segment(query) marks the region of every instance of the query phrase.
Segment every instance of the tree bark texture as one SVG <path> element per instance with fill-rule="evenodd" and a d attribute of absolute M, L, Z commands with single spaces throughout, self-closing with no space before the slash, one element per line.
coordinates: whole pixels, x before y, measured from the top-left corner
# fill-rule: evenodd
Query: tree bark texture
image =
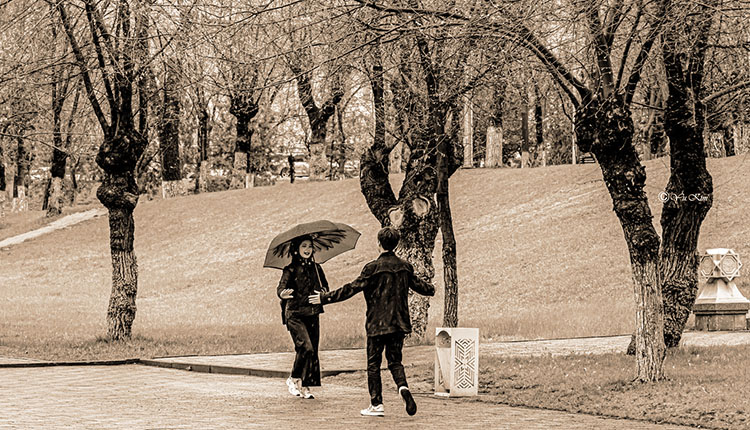
<path fill-rule="evenodd" d="M 167 66 L 163 89 L 163 103 L 159 136 L 162 173 L 162 182 L 178 181 L 182 179 L 180 152 L 179 144 L 180 144 L 179 134 L 180 120 L 180 95 L 178 89 L 179 85 L 178 76 L 179 64 L 171 64 Z"/>
<path fill-rule="evenodd" d="M 251 165 L 250 154 L 253 131 L 251 124 L 252 119 L 258 114 L 259 107 L 252 94 L 240 91 L 231 96 L 230 112 L 236 119 L 236 145 L 233 160 L 233 172 L 230 188 L 245 188 L 248 183 L 248 178 L 251 174 Z"/>
<path fill-rule="evenodd" d="M 461 159 L 467 155 L 460 143 L 458 135 L 458 129 L 454 120 L 448 133 L 440 138 L 438 145 L 437 172 L 437 204 L 440 230 L 442 235 L 442 248 L 444 287 L 444 304 L 443 327 L 457 327 L 459 322 L 458 311 L 459 291 L 456 255 L 456 243 L 452 220 L 449 190 L 449 177 L 465 162 Z M 453 113 L 458 114 L 457 106 L 453 105 Z"/>
<path fill-rule="evenodd" d="M 207 192 L 208 166 L 207 162 L 208 158 L 210 127 L 210 117 L 207 103 L 202 89 L 198 89 L 197 93 L 198 107 L 198 150 L 199 154 L 197 164 L 198 175 L 196 177 L 197 182 L 196 187 L 197 192 Z"/>
<path fill-rule="evenodd" d="M 636 353 L 638 374 L 637 379 L 641 381 L 654 381 L 662 378 L 662 369 L 665 350 L 663 335 L 664 325 L 658 256 L 660 241 L 653 225 L 651 212 L 644 189 L 646 177 L 645 170 L 641 164 L 632 141 L 634 128 L 630 111 L 619 96 L 613 94 L 605 100 L 590 100 L 578 109 L 576 119 L 576 133 L 578 144 L 582 151 L 594 153 L 602 171 L 604 181 L 613 202 L 613 208 L 621 224 L 629 252 L 634 281 L 636 308 Z"/>
<path fill-rule="evenodd" d="M 670 141 L 671 162 L 671 175 L 666 188 L 661 219 L 663 242 L 661 253 L 662 284 L 665 318 L 664 336 L 667 347 L 677 347 L 697 294 L 698 286 L 698 256 L 697 249 L 700 227 L 713 202 L 713 189 L 712 178 L 706 167 L 706 157 L 704 141 L 705 107 L 701 102 L 703 72 L 709 32 L 717 0 L 710 0 L 695 6 L 699 9 L 687 25 L 669 28 L 664 34 L 662 48 L 669 92 L 665 113 L 665 129 Z M 685 59 L 678 42 L 685 30 L 692 31 L 689 55 Z"/>
<path fill-rule="evenodd" d="M 7 186 L 6 177 L 5 157 L 4 155 L 2 142 L 0 142 L 0 194 L 5 195 Z"/>
<path fill-rule="evenodd" d="M 502 164 L 502 155 L 503 141 L 502 128 L 492 126 L 488 126 L 486 134 L 485 162 L 484 166 L 487 168 L 491 168 L 500 167 Z"/>
<path fill-rule="evenodd" d="M 23 135 L 19 135 L 16 139 L 17 146 L 16 159 L 16 171 L 13 183 L 13 200 L 12 211 L 17 212 L 24 212 L 28 210 L 28 200 L 29 172 L 33 154 L 27 146 L 27 142 Z"/>
<path fill-rule="evenodd" d="M 101 203 L 108 208 L 110 233 L 110 247 L 113 271 L 112 276 L 112 288 L 107 315 L 108 328 L 107 337 L 113 340 L 123 340 L 131 337 L 132 327 L 136 312 L 137 277 L 138 273 L 134 248 L 134 225 L 133 212 L 138 200 L 137 188 L 132 170 L 115 174 L 105 172 L 102 184 L 97 191 L 97 196 Z"/>
<path fill-rule="evenodd" d="M 521 168 L 530 167 L 530 136 L 528 114 L 528 107 L 527 102 L 525 99 L 522 106 L 521 117 L 521 132 L 522 136 L 521 147 Z"/>
<path fill-rule="evenodd" d="M 543 122 L 543 112 L 541 96 L 537 85 L 534 85 L 535 98 L 534 105 L 535 132 L 536 142 L 536 151 L 537 155 L 542 154 L 542 166 L 546 166 L 546 148 L 544 143 Z"/>

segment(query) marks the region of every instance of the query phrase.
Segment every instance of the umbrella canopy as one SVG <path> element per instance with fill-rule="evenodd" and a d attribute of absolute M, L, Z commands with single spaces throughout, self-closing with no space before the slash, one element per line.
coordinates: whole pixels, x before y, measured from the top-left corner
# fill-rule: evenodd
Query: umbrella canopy
<path fill-rule="evenodd" d="M 354 248 L 361 234 L 349 225 L 341 223 L 336 223 L 326 220 L 321 220 L 308 223 L 300 224 L 276 236 L 271 242 L 267 251 L 263 267 L 282 269 L 292 261 L 291 246 L 293 239 L 306 235 L 311 237 L 314 251 L 313 257 L 317 263 L 322 263 L 338 255 Z"/>

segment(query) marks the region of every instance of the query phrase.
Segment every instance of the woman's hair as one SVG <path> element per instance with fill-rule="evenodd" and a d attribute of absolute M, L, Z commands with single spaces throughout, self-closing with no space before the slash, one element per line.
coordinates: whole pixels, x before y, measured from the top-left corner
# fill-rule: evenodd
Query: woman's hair
<path fill-rule="evenodd" d="M 312 242 L 312 238 L 308 235 L 304 235 L 293 239 L 290 244 L 290 255 L 291 253 L 293 263 L 299 263 L 303 261 L 299 254 L 299 248 L 302 242 L 308 240 Z M 314 249 L 313 252 L 314 254 Z"/>

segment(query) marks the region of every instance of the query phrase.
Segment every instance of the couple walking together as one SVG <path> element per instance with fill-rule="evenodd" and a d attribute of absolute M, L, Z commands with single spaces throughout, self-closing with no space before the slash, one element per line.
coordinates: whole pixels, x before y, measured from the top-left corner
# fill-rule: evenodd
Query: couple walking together
<path fill-rule="evenodd" d="M 401 362 L 404 336 L 412 331 L 408 306 L 408 289 L 427 296 L 434 296 L 434 286 L 420 279 L 415 275 L 412 265 L 395 255 L 394 251 L 400 239 L 399 232 L 390 226 L 379 230 L 377 237 L 381 254 L 377 259 L 365 265 L 357 279 L 334 291 L 330 291 L 323 270 L 314 257 L 314 237 L 305 235 L 294 238 L 291 242 L 289 250 L 293 261 L 285 267 L 276 292 L 282 302 L 282 316 L 294 343 L 296 354 L 290 378 L 286 381 L 291 394 L 309 399 L 315 398 L 309 388 L 321 385 L 320 368 L 318 356 L 319 334 L 319 314 L 324 312 L 323 306 L 345 300 L 360 292 L 364 293 L 366 304 L 367 364 L 368 388 L 371 401 L 369 407 L 360 412 L 366 416 L 384 416 L 380 367 L 384 350 L 388 366 L 409 415 L 415 415 L 417 407 L 407 383 L 404 368 Z"/>

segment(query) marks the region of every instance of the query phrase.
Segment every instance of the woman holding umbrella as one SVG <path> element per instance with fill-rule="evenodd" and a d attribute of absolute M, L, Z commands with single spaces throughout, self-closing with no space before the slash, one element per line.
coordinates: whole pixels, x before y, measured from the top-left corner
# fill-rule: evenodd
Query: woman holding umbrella
<path fill-rule="evenodd" d="M 318 356 L 319 334 L 319 314 L 323 312 L 323 305 L 309 303 L 307 296 L 329 291 L 328 284 L 320 264 L 337 255 L 348 250 L 353 249 L 360 234 L 349 226 L 328 221 L 319 221 L 300 225 L 279 235 L 272 241 L 266 256 L 265 267 L 283 268 L 282 276 L 277 288 L 277 295 L 282 301 L 282 319 L 290 333 L 294 343 L 296 355 L 290 376 L 287 380 L 288 389 L 291 394 L 309 399 L 314 399 L 309 387 L 321 386 L 320 365 Z"/>
<path fill-rule="evenodd" d="M 285 301 L 284 318 L 288 329 L 294 342 L 296 354 L 290 377 L 286 380 L 290 394 L 308 399 L 314 398 L 309 387 L 320 386 L 320 367 L 318 355 L 319 335 L 319 314 L 324 312 L 322 305 L 312 305 L 307 302 L 307 292 L 322 291 L 328 291 L 328 285 L 322 269 L 313 259 L 313 251 L 312 238 L 308 236 L 302 236 L 292 240 L 291 246 L 292 262 L 284 268 L 277 290 L 278 296 Z"/>

